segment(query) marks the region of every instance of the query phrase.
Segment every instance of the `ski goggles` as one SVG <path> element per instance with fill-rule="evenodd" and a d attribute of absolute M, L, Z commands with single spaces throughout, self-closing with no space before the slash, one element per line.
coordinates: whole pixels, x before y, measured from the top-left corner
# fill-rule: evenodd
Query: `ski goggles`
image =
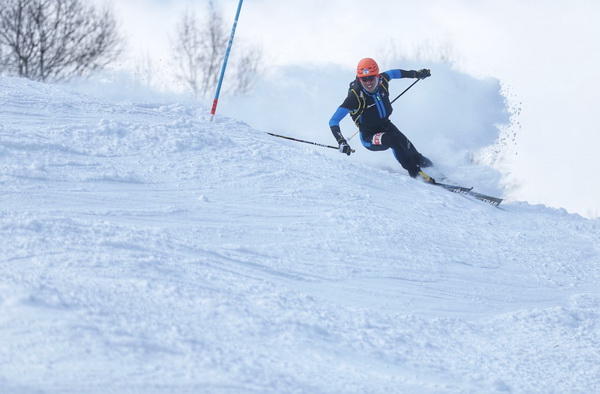
<path fill-rule="evenodd" d="M 374 80 L 375 80 L 376 76 L 368 76 L 364 77 L 359 77 L 359 79 L 363 82 L 370 82 Z"/>

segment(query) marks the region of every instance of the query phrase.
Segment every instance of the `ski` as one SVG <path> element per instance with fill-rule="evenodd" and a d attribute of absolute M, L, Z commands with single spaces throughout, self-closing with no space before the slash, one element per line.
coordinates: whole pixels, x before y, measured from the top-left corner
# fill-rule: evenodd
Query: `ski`
<path fill-rule="evenodd" d="M 452 192 L 465 195 L 469 194 L 470 191 L 471 193 L 472 188 L 464 187 L 460 186 L 452 185 L 436 182 L 434 184 Z"/>
<path fill-rule="evenodd" d="M 494 197 L 476 192 L 472 191 L 468 194 L 479 200 L 485 202 L 494 206 L 498 207 L 503 200 L 503 199 L 496 197 Z"/>
<path fill-rule="evenodd" d="M 466 187 L 447 184 L 435 182 L 434 184 L 452 192 L 460 194 L 465 195 L 471 196 L 478 200 L 485 202 L 494 206 L 499 206 L 503 199 L 487 195 L 473 191 L 471 187 Z"/>

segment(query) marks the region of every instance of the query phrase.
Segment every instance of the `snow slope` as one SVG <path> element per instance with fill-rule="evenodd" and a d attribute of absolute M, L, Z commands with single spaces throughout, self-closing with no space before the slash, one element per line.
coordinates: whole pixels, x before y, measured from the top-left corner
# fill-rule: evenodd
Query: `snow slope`
<path fill-rule="evenodd" d="M 139 98 L 132 102 L 95 98 L 62 87 L 0 77 L 0 393 L 151 393 L 155 392 L 278 393 L 327 393 L 600 392 L 600 222 L 554 209 L 514 201 L 498 208 L 412 180 L 401 171 L 393 172 L 354 162 L 343 155 L 333 157 L 314 147 L 288 144 L 231 118 L 208 122 L 206 109 L 196 104 Z"/>

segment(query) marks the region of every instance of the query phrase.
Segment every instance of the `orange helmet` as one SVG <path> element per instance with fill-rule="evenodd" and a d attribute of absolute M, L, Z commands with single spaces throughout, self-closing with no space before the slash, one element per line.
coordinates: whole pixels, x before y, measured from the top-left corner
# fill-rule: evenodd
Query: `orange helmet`
<path fill-rule="evenodd" d="M 370 58 L 364 58 L 359 61 L 357 68 L 357 77 L 374 76 L 379 76 L 379 69 L 378 65 L 374 59 Z"/>

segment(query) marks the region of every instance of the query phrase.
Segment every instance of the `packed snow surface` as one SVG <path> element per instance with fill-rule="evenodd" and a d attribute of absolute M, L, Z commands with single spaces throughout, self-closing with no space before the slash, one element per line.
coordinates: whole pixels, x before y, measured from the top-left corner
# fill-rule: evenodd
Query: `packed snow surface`
<path fill-rule="evenodd" d="M 209 123 L 206 108 L 190 102 L 98 98 L 63 86 L 44 85 L 21 79 L 0 78 L 0 393 L 198 393 L 480 393 L 487 392 L 591 393 L 600 391 L 600 220 L 589 220 L 562 210 L 510 201 L 496 207 L 413 180 L 402 170 L 392 171 L 352 160 L 344 155 L 330 155 L 328 149 L 278 140 L 237 120 L 221 117 Z M 487 181 L 474 177 L 469 185 L 476 188 Z M 358 154 L 372 154 L 357 146 Z"/>

